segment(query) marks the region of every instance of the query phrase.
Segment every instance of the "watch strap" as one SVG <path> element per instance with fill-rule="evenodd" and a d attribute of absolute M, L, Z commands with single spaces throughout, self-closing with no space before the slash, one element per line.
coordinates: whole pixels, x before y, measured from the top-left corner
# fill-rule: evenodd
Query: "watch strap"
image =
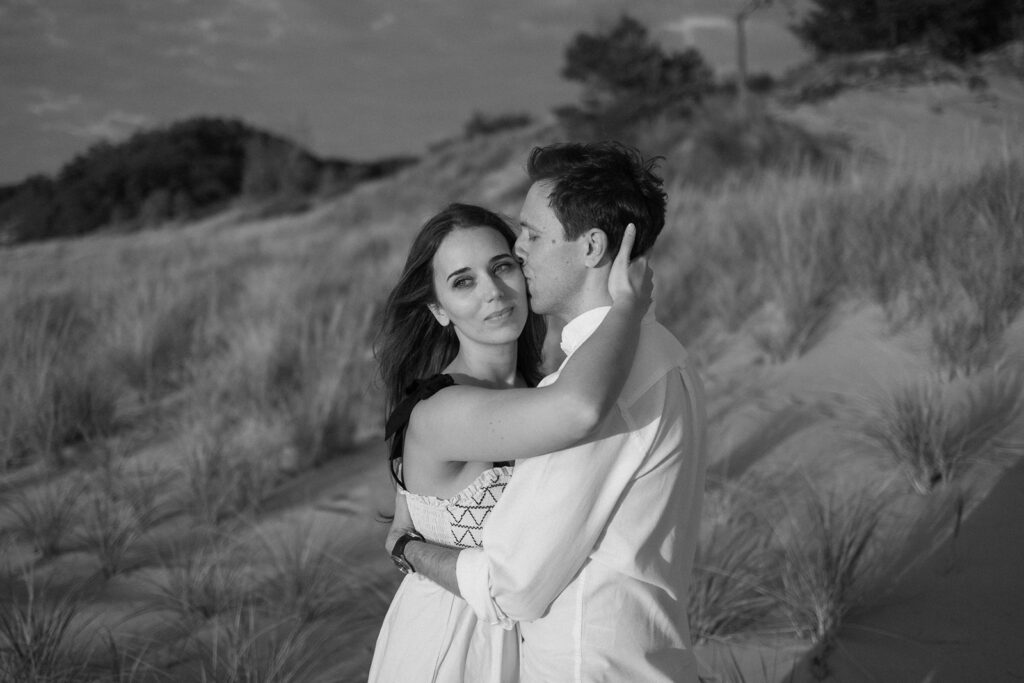
<path fill-rule="evenodd" d="M 415 573 L 415 569 L 411 562 L 405 556 L 405 549 L 408 543 L 412 541 L 424 541 L 423 536 L 415 531 L 408 531 L 402 534 L 391 551 L 391 556 L 400 569 L 407 573 Z"/>

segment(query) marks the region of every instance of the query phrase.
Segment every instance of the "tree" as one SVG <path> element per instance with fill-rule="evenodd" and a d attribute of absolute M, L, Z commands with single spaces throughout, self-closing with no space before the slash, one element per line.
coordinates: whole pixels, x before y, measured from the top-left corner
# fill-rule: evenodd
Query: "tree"
<path fill-rule="evenodd" d="M 909 44 L 924 44 L 943 57 L 958 60 L 997 46 L 1019 37 L 1021 21 L 1024 17 L 1024 0 L 810 0 L 816 6 L 791 30 L 806 44 L 821 55 L 871 50 L 886 50 Z"/>
<path fill-rule="evenodd" d="M 350 162 L 343 159 L 321 159 L 287 139 L 231 119 L 197 117 L 156 129 L 139 131 L 122 143 L 97 143 L 65 165 L 55 178 L 38 176 L 10 186 L 0 186 L 0 244 L 85 234 L 114 223 L 124 230 L 164 222 L 169 218 L 184 218 L 222 206 L 244 193 L 261 198 L 300 197 L 318 190 L 324 170 L 346 179 L 342 191 L 365 179 L 387 175 L 408 164 L 412 158 L 395 158 L 366 162 Z"/>
<path fill-rule="evenodd" d="M 564 107 L 557 112 L 564 122 L 588 123 L 599 129 L 613 128 L 649 118 L 662 113 L 686 115 L 712 86 L 713 78 L 711 70 L 699 52 L 692 48 L 668 54 L 649 38 L 647 29 L 636 19 L 624 14 L 606 33 L 578 33 L 566 48 L 562 74 L 566 79 L 581 83 L 583 87 L 581 106 Z"/>
<path fill-rule="evenodd" d="M 776 4 L 776 0 L 744 0 L 733 16 L 736 30 L 737 90 L 737 96 L 740 111 L 745 113 L 748 109 L 749 91 L 749 79 L 747 47 L 746 22 L 750 15 L 760 10 Z M 793 7 L 792 0 L 779 0 L 792 12 Z"/>

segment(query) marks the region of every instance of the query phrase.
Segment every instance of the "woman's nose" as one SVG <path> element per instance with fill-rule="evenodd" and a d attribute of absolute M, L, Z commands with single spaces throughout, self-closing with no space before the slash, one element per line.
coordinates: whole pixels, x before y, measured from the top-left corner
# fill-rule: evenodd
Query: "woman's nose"
<path fill-rule="evenodd" d="M 493 275 L 487 279 L 487 285 L 485 291 L 485 296 L 488 301 L 500 298 L 504 295 L 504 290 L 503 283 Z"/>

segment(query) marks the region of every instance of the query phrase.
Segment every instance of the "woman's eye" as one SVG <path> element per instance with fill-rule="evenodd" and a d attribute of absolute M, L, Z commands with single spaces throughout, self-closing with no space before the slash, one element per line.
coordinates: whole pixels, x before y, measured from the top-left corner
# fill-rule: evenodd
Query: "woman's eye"
<path fill-rule="evenodd" d="M 501 262 L 495 265 L 495 273 L 501 273 L 508 272 L 512 267 L 512 263 L 505 261 L 507 262 Z"/>
<path fill-rule="evenodd" d="M 467 286 L 471 283 L 471 278 L 460 278 L 453 282 L 453 288 L 463 288 Z"/>

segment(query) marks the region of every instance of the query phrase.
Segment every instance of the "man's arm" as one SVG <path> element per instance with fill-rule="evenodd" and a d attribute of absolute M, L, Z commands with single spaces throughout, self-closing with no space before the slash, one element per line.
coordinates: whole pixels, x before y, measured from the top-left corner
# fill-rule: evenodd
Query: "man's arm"
<path fill-rule="evenodd" d="M 615 505 L 636 469 L 641 452 L 627 453 L 625 446 L 631 440 L 630 431 L 617 410 L 606 424 L 602 438 L 589 444 L 517 464 L 515 472 L 484 527 L 484 548 L 463 550 L 457 557 L 456 572 L 460 592 L 481 620 L 509 627 L 516 621 L 528 621 L 540 618 L 586 562 L 613 511 Z"/>
<path fill-rule="evenodd" d="M 432 544 L 425 541 L 412 540 L 406 544 L 404 552 L 406 558 L 412 565 L 416 573 L 421 574 L 457 596 L 462 598 L 456 575 L 456 565 L 460 550 Z M 406 532 L 415 530 L 404 495 L 397 493 L 395 503 L 395 515 L 385 542 L 385 548 L 389 555 L 400 537 Z"/>
<path fill-rule="evenodd" d="M 642 468 L 658 463 L 701 457 L 703 428 L 699 424 L 704 411 L 697 383 L 691 388 L 674 367 L 664 369 L 662 361 L 653 361 L 641 374 L 643 378 L 659 377 L 638 395 L 623 396 L 626 403 L 608 418 L 599 441 L 517 464 L 514 474 L 483 529 L 483 547 L 463 550 L 457 557 L 456 572 L 461 594 L 481 620 L 509 627 L 515 621 L 530 621 L 542 617 L 590 558 L 623 497 Z M 639 514 L 636 532 L 641 535 L 666 522 L 657 500 L 652 498 L 649 512 Z M 655 477 L 652 491 L 655 499 L 675 489 L 675 481 Z M 683 405 L 699 408 L 691 411 Z"/>

